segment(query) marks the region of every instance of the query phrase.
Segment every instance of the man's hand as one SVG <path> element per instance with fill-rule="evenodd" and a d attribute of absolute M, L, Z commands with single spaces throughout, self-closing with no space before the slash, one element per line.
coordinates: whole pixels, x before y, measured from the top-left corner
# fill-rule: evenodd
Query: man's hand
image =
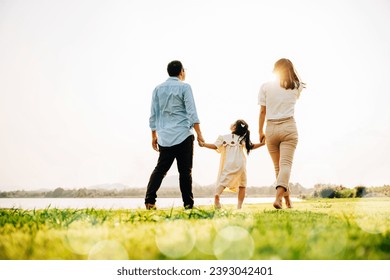
<path fill-rule="evenodd" d="M 157 137 L 156 137 L 152 139 L 152 146 L 155 151 L 159 151 L 158 146 Z"/>
<path fill-rule="evenodd" d="M 200 130 L 200 125 L 199 123 L 195 123 L 194 126 L 195 131 L 197 135 L 197 139 L 199 146 L 203 147 L 201 146 L 203 145 L 205 141 L 202 135 L 201 128 Z"/>
<path fill-rule="evenodd" d="M 156 131 L 152 131 L 152 146 L 155 151 L 159 151 L 158 144 L 158 138 L 157 133 Z"/>
<path fill-rule="evenodd" d="M 200 147 L 204 147 L 203 146 L 205 142 L 205 141 L 202 135 L 198 135 L 197 138 L 198 144 Z"/>

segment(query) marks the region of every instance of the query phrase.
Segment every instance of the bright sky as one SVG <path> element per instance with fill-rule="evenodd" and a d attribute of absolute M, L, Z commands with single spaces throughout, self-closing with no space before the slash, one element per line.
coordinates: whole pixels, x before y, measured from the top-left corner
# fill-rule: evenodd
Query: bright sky
<path fill-rule="evenodd" d="M 35 1 L 0 0 L 0 189 L 74 188 L 109 183 L 120 183 L 130 186 L 145 187 L 159 155 L 152 150 L 150 130 L 148 126 L 151 96 L 154 87 L 167 79 L 166 66 L 169 61 L 179 58 L 187 70 L 187 82 L 192 86 L 204 136 L 207 142 L 214 142 L 218 135 L 229 133 L 230 123 L 241 117 L 249 123 L 253 142 L 258 142 L 258 92 L 261 84 L 270 78 L 274 62 L 282 56 L 291 59 L 307 86 L 296 106 L 296 117 L 300 138 L 294 161 L 291 180 L 309 188 L 318 183 L 341 184 L 348 187 L 390 185 L 390 86 L 390 2 L 386 0 L 323 1 L 257 0 L 141 0 L 106 1 L 102 0 Z M 252 152 L 248 158 L 248 186 L 270 186 L 274 180 L 273 166 L 266 147 Z M 220 157 L 216 152 L 195 145 L 193 180 L 202 185 L 215 183 Z M 167 175 L 178 174 L 175 164 Z"/>

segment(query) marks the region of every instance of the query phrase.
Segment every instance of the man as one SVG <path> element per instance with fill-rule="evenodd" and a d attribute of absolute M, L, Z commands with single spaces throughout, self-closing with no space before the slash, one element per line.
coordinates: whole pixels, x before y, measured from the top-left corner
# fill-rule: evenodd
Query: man
<path fill-rule="evenodd" d="M 146 209 L 156 209 L 155 205 L 157 196 L 157 192 L 161 185 L 163 179 L 176 158 L 179 175 L 179 184 L 185 209 L 192 209 L 194 202 L 192 188 L 192 175 L 194 140 L 193 129 L 195 130 L 198 142 L 204 142 L 201 131 L 191 86 L 183 82 L 186 75 L 182 63 L 176 60 L 169 63 L 167 67 L 169 78 L 163 83 L 157 86 L 154 90 L 152 96 L 151 114 L 149 120 L 149 125 L 152 131 L 152 148 L 160 153 L 157 164 L 150 177 L 146 192 L 145 201 Z"/>

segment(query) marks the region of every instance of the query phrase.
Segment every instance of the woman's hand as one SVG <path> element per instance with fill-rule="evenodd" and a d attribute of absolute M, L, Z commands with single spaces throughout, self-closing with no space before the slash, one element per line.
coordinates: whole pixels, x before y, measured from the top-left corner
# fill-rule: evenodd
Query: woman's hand
<path fill-rule="evenodd" d="M 259 139 L 261 144 L 264 145 L 266 140 L 266 136 L 265 136 L 264 132 L 260 132 L 260 136 Z"/>

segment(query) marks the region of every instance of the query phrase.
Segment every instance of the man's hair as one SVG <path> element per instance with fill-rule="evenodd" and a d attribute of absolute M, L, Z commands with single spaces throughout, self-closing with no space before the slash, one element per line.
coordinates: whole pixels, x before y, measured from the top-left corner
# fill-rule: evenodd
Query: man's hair
<path fill-rule="evenodd" d="M 181 72 L 183 68 L 183 66 L 181 62 L 177 60 L 173 60 L 175 61 L 172 61 L 168 64 L 167 69 L 168 73 L 170 77 L 178 77 Z"/>

